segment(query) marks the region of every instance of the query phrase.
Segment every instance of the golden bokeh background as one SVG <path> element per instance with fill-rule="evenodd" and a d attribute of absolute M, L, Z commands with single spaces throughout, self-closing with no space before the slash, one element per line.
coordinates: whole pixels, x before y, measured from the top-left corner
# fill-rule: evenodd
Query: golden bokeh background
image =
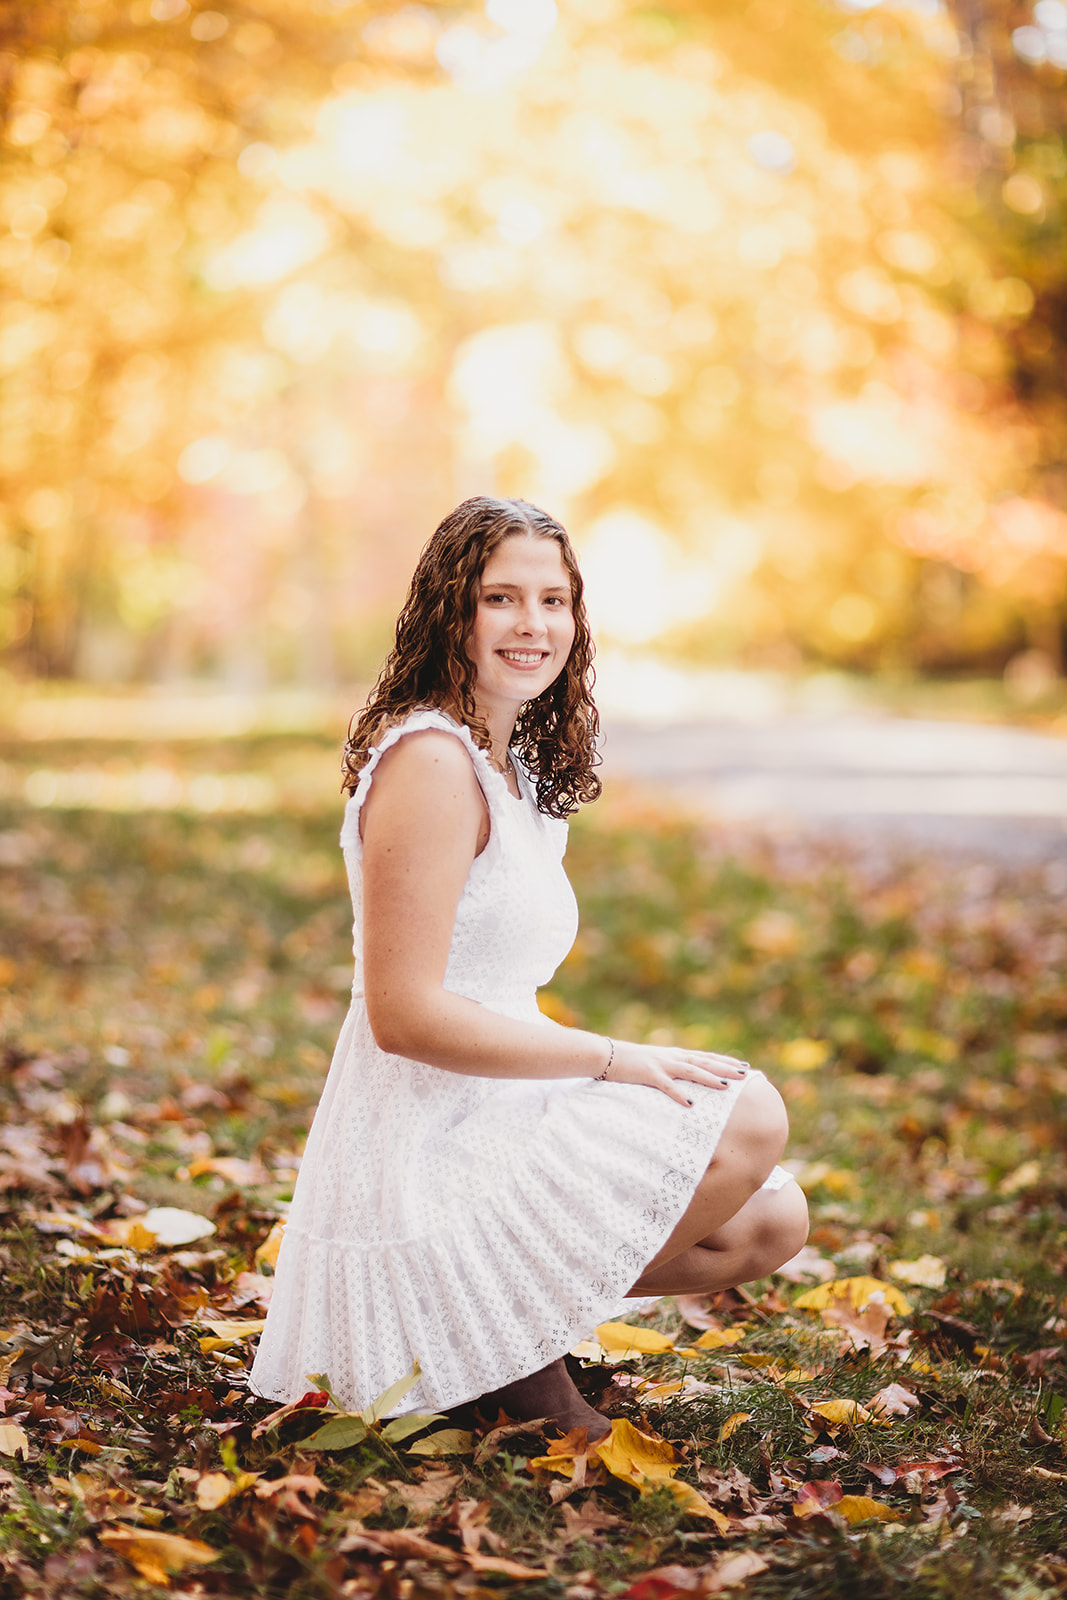
<path fill-rule="evenodd" d="M 222 684 L 241 689 L 365 681 L 379 662 L 416 553 L 444 511 L 468 492 L 524 494 L 568 521 L 580 546 L 601 641 L 692 665 L 1008 676 L 1025 699 L 1062 674 L 1067 588 L 1065 105 L 1067 3 L 865 4 L 860 0 L 534 0 L 409 4 L 388 0 L 8 0 L 0 6 L 0 629 L 12 678 Z"/>

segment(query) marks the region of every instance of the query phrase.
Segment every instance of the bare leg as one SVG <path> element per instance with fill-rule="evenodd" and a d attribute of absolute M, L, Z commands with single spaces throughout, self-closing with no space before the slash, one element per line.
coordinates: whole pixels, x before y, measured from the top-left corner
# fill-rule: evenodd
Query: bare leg
<path fill-rule="evenodd" d="M 478 1403 L 483 1415 L 493 1415 L 500 1408 L 510 1417 L 520 1421 L 549 1418 L 565 1432 L 577 1427 L 586 1427 L 590 1441 L 603 1437 L 610 1431 L 610 1425 L 603 1416 L 585 1402 L 567 1371 L 564 1359 L 560 1358 L 547 1367 L 481 1397 Z"/>
<path fill-rule="evenodd" d="M 684 1214 L 659 1252 L 652 1259 L 630 1293 L 688 1292 L 691 1283 L 699 1293 L 712 1286 L 730 1286 L 761 1274 L 750 1267 L 770 1257 L 766 1248 L 758 1251 L 752 1239 L 758 1221 L 782 1225 L 784 1247 L 774 1266 L 794 1255 L 803 1241 L 795 1221 L 791 1232 L 785 1225 L 787 1208 L 796 1201 L 780 1202 L 781 1215 L 762 1202 L 754 1207 L 747 1222 L 727 1235 L 727 1226 L 749 1204 L 783 1152 L 788 1124 L 780 1095 L 761 1077 L 746 1080 L 713 1156 Z M 518 1421 L 550 1417 L 565 1431 L 578 1426 L 587 1426 L 591 1440 L 610 1431 L 605 1419 L 582 1400 L 561 1359 L 540 1371 L 480 1397 L 482 1413 L 500 1408 Z M 710 1285 L 707 1278 L 718 1273 L 722 1282 Z M 767 1194 L 772 1200 L 786 1191 L 774 1191 Z"/>
<path fill-rule="evenodd" d="M 777 1190 L 758 1190 L 735 1216 L 709 1236 L 672 1257 L 646 1269 L 629 1292 L 633 1295 L 700 1294 L 735 1286 L 766 1275 L 798 1252 L 806 1239 L 808 1225 L 806 1200 L 798 1184 L 791 1182 Z"/>
<path fill-rule="evenodd" d="M 764 1077 L 748 1079 L 741 1091 L 716 1150 L 688 1206 L 665 1243 L 648 1264 L 643 1275 L 711 1237 L 741 1211 L 762 1186 L 784 1150 L 788 1124 L 781 1096 Z"/>

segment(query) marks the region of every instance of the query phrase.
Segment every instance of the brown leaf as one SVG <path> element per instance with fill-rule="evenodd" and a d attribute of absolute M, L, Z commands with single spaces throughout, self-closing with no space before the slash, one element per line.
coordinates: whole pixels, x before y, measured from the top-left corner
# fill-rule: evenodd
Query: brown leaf
<path fill-rule="evenodd" d="M 827 1326 L 839 1328 L 846 1336 L 846 1344 L 857 1351 L 868 1349 L 874 1357 L 880 1355 L 889 1347 L 886 1331 L 892 1316 L 892 1310 L 887 1304 L 869 1303 L 863 1312 L 857 1311 L 850 1301 L 841 1297 L 821 1311 L 821 1319 Z"/>
<path fill-rule="evenodd" d="M 706 1330 L 721 1330 L 722 1321 L 710 1310 L 709 1297 L 688 1295 L 681 1295 L 676 1298 L 677 1309 L 689 1326 Z"/>
<path fill-rule="evenodd" d="M 557 1541 L 564 1546 L 582 1539 L 595 1539 L 597 1533 L 622 1526 L 622 1519 L 605 1511 L 600 1507 L 595 1494 L 591 1494 L 579 1508 L 566 1502 L 561 1507 L 564 1524 L 564 1531 Z"/>
<path fill-rule="evenodd" d="M 300 1499 L 301 1494 L 313 1499 L 326 1487 L 314 1474 L 291 1474 L 278 1479 L 261 1479 L 255 1484 L 254 1491 L 257 1498 L 275 1500 L 279 1511 L 298 1518 L 312 1521 L 317 1520 L 317 1513 Z"/>
<path fill-rule="evenodd" d="M 460 1474 L 444 1470 L 428 1471 L 418 1483 L 392 1482 L 389 1487 L 415 1517 L 420 1520 L 426 1517 L 434 1508 L 450 1498 L 460 1481 Z M 359 1514 L 352 1506 L 353 1514 Z"/>
<path fill-rule="evenodd" d="M 521 1579 L 533 1579 L 547 1576 L 547 1569 L 534 1569 L 492 1554 L 485 1555 L 472 1551 L 461 1551 L 442 1545 L 409 1530 L 368 1530 L 358 1523 L 350 1524 L 347 1534 L 338 1547 L 341 1553 L 362 1550 L 403 1560 L 418 1559 L 465 1565 L 476 1571 L 496 1571 Z"/>
<path fill-rule="evenodd" d="M 868 1409 L 876 1416 L 888 1416 L 907 1415 L 909 1411 L 919 1405 L 919 1399 L 899 1383 L 893 1382 L 880 1389 L 868 1402 Z"/>
<path fill-rule="evenodd" d="M 725 1557 L 711 1569 L 702 1593 L 711 1594 L 743 1584 L 749 1578 L 767 1570 L 768 1563 L 753 1550 L 743 1550 Z"/>
<path fill-rule="evenodd" d="M 507 1422 L 491 1429 L 480 1442 L 474 1454 L 474 1465 L 481 1465 L 493 1455 L 503 1442 L 511 1438 L 524 1435 L 535 1435 L 542 1436 L 551 1419 L 546 1417 L 524 1422 Z"/>
<path fill-rule="evenodd" d="M 232 1309 L 237 1310 L 252 1305 L 265 1312 L 268 1307 L 274 1290 L 275 1280 L 260 1273 L 244 1271 L 238 1274 L 229 1286 L 230 1292 L 229 1304 Z"/>
<path fill-rule="evenodd" d="M 1058 1345 L 1035 1350 L 1020 1358 L 1020 1364 L 1032 1376 L 1042 1376 L 1049 1365 L 1053 1363 L 1064 1359 L 1064 1351 L 1062 1346 Z"/>

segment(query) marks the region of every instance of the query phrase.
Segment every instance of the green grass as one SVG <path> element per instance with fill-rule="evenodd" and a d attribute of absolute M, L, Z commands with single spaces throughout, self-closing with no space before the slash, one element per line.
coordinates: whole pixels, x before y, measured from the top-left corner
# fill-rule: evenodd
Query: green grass
<path fill-rule="evenodd" d="M 1067 1592 L 1067 1442 L 1065 1145 L 1067 940 L 1056 872 L 1005 870 L 711 829 L 623 796 L 600 805 L 574 825 L 568 862 L 583 910 L 580 940 L 544 1002 L 555 1015 L 624 1036 L 676 1039 L 744 1054 L 782 1087 L 794 1126 L 790 1152 L 810 1197 L 813 1245 L 841 1277 L 865 1273 L 895 1284 L 891 1264 L 931 1254 L 945 1264 L 941 1287 L 903 1286 L 914 1310 L 892 1321 L 881 1355 L 848 1349 L 840 1330 L 793 1304 L 803 1286 L 776 1279 L 720 1301 L 718 1320 L 747 1329 L 742 1343 L 684 1358 L 671 1351 L 579 1376 L 592 1395 L 614 1376 L 617 1412 L 669 1439 L 682 1454 L 681 1474 L 732 1519 L 729 1535 L 680 1511 L 665 1489 L 643 1497 L 611 1476 L 557 1504 L 547 1475 L 526 1469 L 543 1441 L 519 1436 L 479 1467 L 469 1455 L 430 1465 L 372 1442 L 330 1457 L 300 1449 L 313 1418 L 253 1440 L 252 1424 L 270 1408 L 246 1396 L 247 1343 L 212 1358 L 189 1323 L 199 1297 L 231 1317 L 255 1312 L 229 1301 L 282 1206 L 347 999 L 350 921 L 324 742 L 265 738 L 151 751 L 151 761 L 185 773 L 266 772 L 287 797 L 283 808 L 255 814 L 112 811 L 7 802 L 0 818 L 0 1043 L 0 1167 L 4 1418 L 27 1433 L 27 1456 L 0 1456 L 0 1596 L 165 1593 L 100 1539 L 116 1527 L 151 1527 L 212 1545 L 220 1559 L 173 1575 L 170 1593 L 309 1597 L 519 1592 L 529 1600 L 584 1600 L 623 1592 L 652 1567 L 706 1568 L 742 1548 L 766 1563 L 743 1586 L 755 1599 L 1032 1600 Z M 63 1235 L 38 1231 L 35 1214 L 59 1210 L 102 1225 L 142 1204 L 175 1204 L 213 1217 L 217 1234 L 180 1254 L 57 1250 Z M 796 1516 L 797 1484 L 827 1480 L 882 1501 L 904 1520 L 850 1525 L 838 1515 Z M 9 746 L 5 772 L 145 763 L 143 750 Z M 214 1511 L 197 1503 L 205 1473 L 319 1476 L 316 1492 L 241 1493 Z M 918 1402 L 888 1424 L 834 1425 L 810 1409 L 828 1398 L 864 1402 L 895 1381 Z M 468 1568 L 460 1554 L 465 1515 L 482 1528 L 480 1551 L 548 1573 L 534 1579 Z M 372 1546 L 408 1532 L 455 1551 L 450 1563 Z M 457 1476 L 444 1500 L 420 1512 L 409 1495 L 441 1467 Z M 887 1481 L 894 1468 L 952 1457 L 944 1478 Z M 698 1334 L 667 1301 L 653 1321 L 682 1345 Z M 658 1402 L 634 1385 L 686 1378 L 698 1388 Z M 248 1161 L 239 1184 L 224 1170 L 186 1176 L 204 1158 Z M 677 1577 L 638 1590 L 635 1600 L 670 1600 Z M 744 1364 L 744 1355 L 776 1359 L 777 1369 Z M 721 1443 L 724 1422 L 749 1414 Z"/>

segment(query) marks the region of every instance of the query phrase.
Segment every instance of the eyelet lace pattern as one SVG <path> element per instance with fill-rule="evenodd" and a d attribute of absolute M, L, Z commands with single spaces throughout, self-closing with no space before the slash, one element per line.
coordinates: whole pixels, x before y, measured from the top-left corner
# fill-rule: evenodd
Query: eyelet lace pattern
<path fill-rule="evenodd" d="M 651 1088 L 576 1080 L 491 1079 L 458 1075 L 381 1051 L 372 1036 L 362 995 L 362 859 L 357 819 L 382 754 L 401 738 L 428 728 L 448 730 L 466 746 L 490 813 L 490 840 L 473 865 L 458 908 L 444 987 L 502 1014 L 557 1027 L 539 1012 L 534 991 L 549 980 L 575 938 L 578 912 L 562 865 L 567 825 L 537 811 L 530 779 L 520 770 L 518 801 L 464 728 L 438 710 L 420 710 L 382 736 L 348 804 L 341 837 L 353 900 L 355 968 L 352 999 L 307 1144 L 277 1267 L 274 1295 L 250 1379 L 255 1393 L 284 1402 L 302 1396 L 313 1373 L 326 1373 L 342 1404 L 359 1411 L 419 1362 L 422 1378 L 402 1401 L 402 1411 L 448 1408 L 542 1368 L 609 1316 L 679 1218 L 714 1150 L 740 1089 L 696 1091 L 691 1111 Z"/>

